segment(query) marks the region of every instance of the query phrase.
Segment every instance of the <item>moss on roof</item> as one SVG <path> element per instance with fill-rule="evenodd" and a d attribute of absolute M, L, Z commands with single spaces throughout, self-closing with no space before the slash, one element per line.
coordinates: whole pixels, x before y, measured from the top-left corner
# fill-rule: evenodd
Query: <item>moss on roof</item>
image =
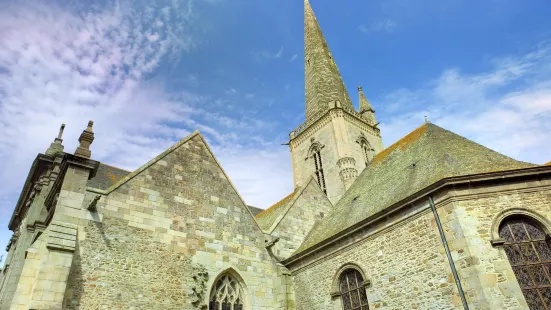
<path fill-rule="evenodd" d="M 266 230 L 270 228 L 274 222 L 285 209 L 285 207 L 292 199 L 297 192 L 298 191 L 294 191 L 270 207 L 256 215 L 255 217 L 258 223 L 263 230 Z"/>
<path fill-rule="evenodd" d="M 305 241 L 295 253 L 299 253 L 406 198 L 444 178 L 458 176 L 533 167 L 537 165 L 514 160 L 458 135 L 432 124 L 425 124 L 378 154 L 360 175 L 349 189 L 336 204 L 334 211 L 323 219 L 311 232 Z"/>
<path fill-rule="evenodd" d="M 87 186 L 98 189 L 104 190 L 108 188 L 130 173 L 130 172 L 125 170 L 114 167 L 101 163 L 100 164 L 96 173 L 96 174 L 92 179 L 88 180 Z"/>
<path fill-rule="evenodd" d="M 257 208 L 253 206 L 247 205 L 247 206 L 250 210 L 253 215 L 254 216 L 255 216 L 264 211 L 264 209 Z"/>

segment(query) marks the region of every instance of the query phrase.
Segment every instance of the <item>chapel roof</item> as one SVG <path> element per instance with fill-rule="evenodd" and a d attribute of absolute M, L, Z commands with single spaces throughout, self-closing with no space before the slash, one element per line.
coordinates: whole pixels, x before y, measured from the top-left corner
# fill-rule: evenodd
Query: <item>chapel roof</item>
<path fill-rule="evenodd" d="M 264 209 L 254 207 L 254 206 L 247 205 L 247 206 L 253 215 L 254 216 L 255 216 L 260 213 L 264 211 Z"/>
<path fill-rule="evenodd" d="M 98 189 L 104 190 L 108 188 L 129 174 L 131 172 L 101 163 L 100 164 L 97 171 L 95 176 L 88 181 L 87 186 Z"/>
<path fill-rule="evenodd" d="M 311 232 L 307 238 L 295 253 L 299 253 L 321 242 L 406 198 L 444 178 L 500 171 L 534 167 L 538 165 L 517 161 L 431 123 L 427 123 L 416 129 L 375 156 L 369 166 L 365 168 L 353 184 L 336 204 L 333 212 L 324 218 Z"/>
<path fill-rule="evenodd" d="M 548 162 L 542 165 L 547 166 L 551 166 L 551 161 L 549 162 Z"/>
<path fill-rule="evenodd" d="M 286 210 L 285 206 L 289 203 L 298 191 L 299 190 L 295 190 L 295 191 L 285 197 L 270 207 L 256 215 L 255 217 L 260 227 L 264 230 L 268 230 L 273 224 L 280 215 Z"/>

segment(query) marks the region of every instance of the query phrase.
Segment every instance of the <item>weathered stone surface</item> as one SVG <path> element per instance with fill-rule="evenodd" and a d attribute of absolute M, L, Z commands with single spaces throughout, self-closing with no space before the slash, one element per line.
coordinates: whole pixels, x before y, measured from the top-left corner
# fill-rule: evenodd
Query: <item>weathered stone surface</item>
<path fill-rule="evenodd" d="M 191 258 L 183 253 L 175 251 L 170 244 L 153 241 L 147 230 L 129 227 L 127 220 L 111 217 L 105 219 L 103 223 L 90 222 L 87 226 L 83 227 L 86 237 L 80 240 L 71 270 L 63 304 L 67 309 L 131 309 L 197 309 L 192 303 L 197 302 L 197 295 L 203 297 L 205 293 L 204 281 L 204 269 L 191 262 Z M 191 287 L 198 287 L 197 294 L 192 292 Z"/>
<path fill-rule="evenodd" d="M 336 254 L 321 259 L 314 264 L 293 273 L 297 309 L 342 309 L 342 302 L 340 298 L 331 299 L 331 293 L 337 272 L 344 264 L 355 264 L 361 268 L 371 283 L 366 289 L 370 307 L 374 309 L 454 309 L 459 305 L 454 303 L 453 297 L 458 295 L 453 279 L 449 277 L 451 273 L 438 232 L 435 227 L 432 213 L 426 211 L 422 216 L 408 219 L 399 225 L 395 225 Z"/>

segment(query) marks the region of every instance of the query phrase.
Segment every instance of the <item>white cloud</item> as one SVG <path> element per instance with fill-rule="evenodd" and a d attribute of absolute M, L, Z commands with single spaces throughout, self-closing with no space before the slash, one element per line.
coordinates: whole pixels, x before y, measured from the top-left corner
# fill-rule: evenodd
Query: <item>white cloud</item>
<path fill-rule="evenodd" d="M 133 171 L 195 129 L 199 129 L 210 142 L 230 175 L 248 203 L 264 208 L 293 189 L 289 169 L 282 169 L 290 159 L 277 145 L 266 142 L 247 146 L 240 133 L 247 132 L 250 139 L 259 139 L 257 130 L 272 125 L 260 121 L 210 114 L 204 108 L 205 102 L 211 99 L 213 105 L 229 106 L 223 99 L 206 97 L 181 90 L 177 93 L 167 91 L 161 79 L 147 80 L 165 59 L 176 59 L 196 45 L 195 36 L 188 24 L 193 16 L 189 2 L 169 0 L 167 5 L 155 5 L 139 10 L 124 1 L 114 6 L 95 10 L 79 11 L 49 3 L 45 5 L 38 1 L 4 5 L 0 13 L 0 133 L 0 154 L 5 164 L 0 174 L 0 243 L 5 245 L 10 234 L 5 229 L 31 163 L 37 153 L 44 152 L 56 135 L 60 124 L 65 123 L 64 145 L 67 152 L 74 152 L 78 143 L 78 137 L 89 120 L 94 120 L 95 141 L 92 145 L 92 158 Z M 183 72 L 183 76 L 196 80 L 192 74 Z M 284 49 L 280 49 L 273 57 L 281 57 Z"/>
<path fill-rule="evenodd" d="M 297 59 L 298 55 L 299 54 L 296 54 L 292 55 L 292 56 L 289 61 L 289 62 L 293 62 Z"/>
<path fill-rule="evenodd" d="M 259 61 L 271 59 L 278 59 L 282 57 L 283 55 L 283 46 L 281 46 L 277 52 L 271 52 L 266 50 L 259 52 L 253 52 L 252 54 L 255 60 L 255 61 Z"/>
<path fill-rule="evenodd" d="M 397 28 L 397 24 L 394 20 L 390 19 L 386 19 L 382 20 L 379 20 L 372 22 L 369 26 L 363 25 L 358 26 L 358 30 L 362 32 L 368 34 L 366 33 L 382 32 L 391 33 Z"/>
<path fill-rule="evenodd" d="M 389 145 L 423 123 L 425 114 L 434 123 L 516 159 L 541 164 L 551 160 L 551 85 L 551 68 L 547 65 L 551 59 L 551 46 L 544 44 L 539 48 L 523 56 L 496 59 L 493 71 L 471 74 L 465 74 L 457 69 L 446 70 L 436 79 L 419 89 L 400 89 L 385 96 L 381 101 L 381 111 L 387 115 L 383 121 L 381 126 L 385 141 L 385 145 Z"/>

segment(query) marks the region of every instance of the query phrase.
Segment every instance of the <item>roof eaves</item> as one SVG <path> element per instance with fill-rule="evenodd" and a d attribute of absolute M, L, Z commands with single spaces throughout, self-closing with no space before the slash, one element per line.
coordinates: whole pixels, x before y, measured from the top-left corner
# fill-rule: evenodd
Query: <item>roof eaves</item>
<path fill-rule="evenodd" d="M 523 177 L 542 174 L 546 174 L 551 172 L 550 167 L 535 166 L 537 167 L 524 168 L 512 170 L 499 171 L 468 175 L 459 176 L 444 178 L 389 206 L 353 225 L 319 242 L 304 248 L 299 247 L 291 256 L 282 262 L 286 266 L 291 263 L 302 259 L 332 243 L 360 229 L 367 223 L 369 223 L 376 219 L 396 211 L 401 208 L 410 205 L 421 198 L 445 187 L 463 183 L 481 182 L 496 179 Z"/>

